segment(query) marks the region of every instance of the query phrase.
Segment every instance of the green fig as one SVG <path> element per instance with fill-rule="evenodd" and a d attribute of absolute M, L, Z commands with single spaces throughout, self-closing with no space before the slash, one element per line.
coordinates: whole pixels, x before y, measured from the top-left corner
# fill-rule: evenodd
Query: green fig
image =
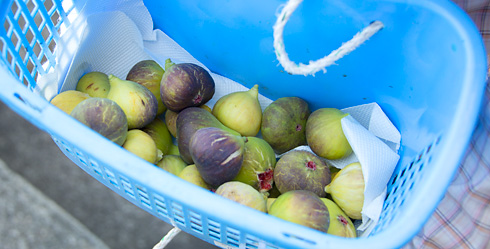
<path fill-rule="evenodd" d="M 153 121 L 156 116 L 157 108 L 157 102 L 155 96 L 145 87 L 135 82 L 121 79 L 113 75 L 109 75 L 110 89 L 107 98 L 116 102 L 123 110 L 127 116 L 129 129 L 138 129 L 147 125 Z"/>
<path fill-rule="evenodd" d="M 173 63 L 166 63 L 166 68 L 161 81 L 161 86 L 160 90 L 161 94 L 161 98 L 165 106 L 172 111 L 178 112 L 188 107 L 195 107 L 203 105 L 211 99 L 215 92 L 215 82 L 207 70 L 196 64 L 190 63 L 171 64 Z"/>
<path fill-rule="evenodd" d="M 313 152 L 319 156 L 331 160 L 344 158 L 352 153 L 352 149 L 347 139 L 344 134 L 341 123 L 341 119 L 350 114 L 344 113 L 343 112 L 335 108 L 322 108 L 313 112 L 308 118 L 306 126 L 306 135 L 307 143 Z"/>
<path fill-rule="evenodd" d="M 76 90 L 86 93 L 92 97 L 106 98 L 110 90 L 110 86 L 109 79 L 107 74 L 101 72 L 94 71 L 85 74 L 81 77 L 77 83 Z"/>
<path fill-rule="evenodd" d="M 157 147 L 163 154 L 164 155 L 168 154 L 168 152 L 170 148 L 173 143 L 172 138 L 168 129 L 164 121 L 162 120 L 157 116 L 153 121 L 141 129 L 141 130 L 145 132 L 152 137 Z"/>
<path fill-rule="evenodd" d="M 137 129 L 133 129 L 128 131 L 126 140 L 122 146 L 125 149 L 139 157 L 147 161 L 152 164 L 157 163 L 162 157 L 162 153 L 157 149 L 156 145 L 151 136 L 141 130 Z"/>
<path fill-rule="evenodd" d="M 165 112 L 164 119 L 165 117 L 165 122 L 169 131 L 172 136 L 176 138 L 177 136 L 176 119 L 177 121 L 178 112 L 175 112 L 171 110 L 167 109 Z"/>
<path fill-rule="evenodd" d="M 255 189 L 249 185 L 241 182 L 235 181 L 230 181 L 224 183 L 217 188 L 215 192 L 218 195 L 241 204 L 257 210 L 263 212 L 267 212 L 267 204 L 266 197 Z"/>
<path fill-rule="evenodd" d="M 294 190 L 281 194 L 272 204 L 268 213 L 271 215 L 287 221 L 291 222 L 324 232 L 328 231 L 330 220 L 329 211 L 327 207 L 320 198 L 314 192 L 303 190 Z"/>
<path fill-rule="evenodd" d="M 186 181 L 206 189 L 211 190 L 212 188 L 205 182 L 194 164 L 186 166 L 179 174 L 178 177 Z"/>
<path fill-rule="evenodd" d="M 267 211 L 268 213 L 272 205 L 277 198 L 275 197 L 268 197 L 266 203 L 267 201 Z"/>
<path fill-rule="evenodd" d="M 356 229 L 350 218 L 344 213 L 336 203 L 329 199 L 325 198 L 321 198 L 327 207 L 329 211 L 330 217 L 330 225 L 327 233 L 330 234 L 343 237 L 352 238 L 357 237 Z"/>
<path fill-rule="evenodd" d="M 203 179 L 212 187 L 216 187 L 235 178 L 239 172 L 243 161 L 244 150 L 244 146 L 246 138 L 239 135 L 235 135 L 227 131 L 214 127 L 208 127 L 197 130 L 193 135 L 189 144 L 189 152 L 195 164 Z"/>
<path fill-rule="evenodd" d="M 52 104 L 63 111 L 68 114 L 70 114 L 75 107 L 76 106 L 81 102 L 91 97 L 86 93 L 81 92 L 76 90 L 67 90 L 56 95 L 50 102 Z"/>
<path fill-rule="evenodd" d="M 169 149 L 167 153 L 167 155 L 175 155 L 180 156 L 179 150 L 177 145 L 172 144 Z"/>
<path fill-rule="evenodd" d="M 122 145 L 126 140 L 128 133 L 128 125 L 126 116 L 121 108 L 113 101 L 108 99 L 102 98 L 91 97 L 79 103 L 72 111 L 70 115 L 93 130 L 110 140 L 119 145 Z"/>
<path fill-rule="evenodd" d="M 235 181 L 239 181 L 250 185 L 262 193 L 272 189 L 273 181 L 273 173 L 276 162 L 275 154 L 271 146 L 263 139 L 256 137 L 247 137 L 247 141 L 244 146 L 244 159 L 240 170 L 238 174 L 234 179 Z"/>
<path fill-rule="evenodd" d="M 225 126 L 218 120 L 211 113 L 206 110 L 202 108 L 196 107 L 189 107 L 179 112 L 176 122 L 177 133 L 176 137 L 180 155 L 185 162 L 189 164 L 193 164 L 194 162 L 189 152 L 189 146 L 191 138 L 197 130 L 207 127 L 215 127 L 229 132 L 235 135 L 241 135 L 237 132 L 232 130 Z"/>
<path fill-rule="evenodd" d="M 355 162 L 348 165 L 341 169 L 336 175 L 332 182 L 325 187 L 325 191 L 330 194 L 335 203 L 352 219 L 362 219 L 362 210 L 364 202 L 364 195 L 365 185 L 361 165 L 359 162 Z"/>
<path fill-rule="evenodd" d="M 244 136 L 256 136 L 260 130 L 262 118 L 262 111 L 258 97 L 258 85 L 256 85 L 247 91 L 239 91 L 228 94 L 220 98 L 215 104 L 212 109 L 213 115 L 222 123 L 226 126 L 238 132 Z"/>
<path fill-rule="evenodd" d="M 189 166 L 179 157 L 181 156 L 173 155 L 166 155 L 162 157 L 162 158 L 156 165 L 161 168 L 174 175 L 178 176 L 183 169 L 187 166 Z"/>
<path fill-rule="evenodd" d="M 317 156 L 307 151 L 294 150 L 288 152 L 280 158 L 276 164 L 276 167 L 274 171 L 274 181 L 279 191 L 283 194 L 292 190 L 308 190 L 316 194 L 320 197 L 325 197 L 326 195 L 324 187 L 331 182 L 329 167 Z"/>
<path fill-rule="evenodd" d="M 277 154 L 282 154 L 296 147 L 307 144 L 305 131 L 307 119 L 311 113 L 307 102 L 300 98 L 296 97 L 284 97 L 276 100 L 266 107 L 263 113 L 261 128 L 261 132 L 263 139 L 269 143 Z"/>
<path fill-rule="evenodd" d="M 163 113 L 166 109 L 166 108 L 161 99 L 160 88 L 160 84 L 164 73 L 164 69 L 154 60 L 143 60 L 138 62 L 131 68 L 126 77 L 126 80 L 132 81 L 142 85 L 149 89 L 153 94 L 156 98 L 158 106 L 157 112 L 157 116 Z"/>

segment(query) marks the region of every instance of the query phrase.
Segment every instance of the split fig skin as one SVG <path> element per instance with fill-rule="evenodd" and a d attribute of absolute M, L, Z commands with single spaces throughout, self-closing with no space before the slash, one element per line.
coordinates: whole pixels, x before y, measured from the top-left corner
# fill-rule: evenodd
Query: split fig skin
<path fill-rule="evenodd" d="M 275 154 L 271 146 L 263 139 L 256 137 L 247 137 L 247 141 L 244 148 L 244 158 L 241 169 L 238 174 L 233 180 L 238 181 L 248 184 L 257 190 L 262 193 L 267 192 L 272 189 L 273 183 L 273 173 L 276 163 L 276 159 Z"/>
<path fill-rule="evenodd" d="M 126 116 L 122 109 L 114 101 L 103 98 L 97 98 L 89 98 L 79 103 L 72 111 L 70 115 L 93 130 L 115 143 L 121 146 L 126 141 L 128 130 L 128 124 Z"/>
<path fill-rule="evenodd" d="M 311 113 L 308 103 L 302 99 L 297 97 L 284 97 L 276 100 L 266 107 L 263 113 L 261 128 L 261 132 L 263 139 L 269 143 L 277 154 L 282 154 L 296 147 L 307 144 L 306 136 L 305 132 L 307 119 Z"/>
<path fill-rule="evenodd" d="M 274 181 L 279 191 L 283 194 L 289 191 L 296 190 L 308 190 L 320 197 L 325 197 L 326 195 L 324 188 L 331 182 L 331 178 L 329 168 L 319 157 L 307 151 L 295 150 L 288 152 L 281 157 L 276 164 L 274 172 Z"/>
<path fill-rule="evenodd" d="M 243 161 L 245 138 L 240 136 L 234 135 L 226 131 L 214 127 L 200 128 L 192 137 L 189 145 L 190 153 L 195 164 L 203 179 L 211 186 L 215 188 L 226 182 L 233 180 L 239 172 Z"/>
<path fill-rule="evenodd" d="M 294 190 L 282 194 L 278 197 L 276 199 L 271 205 L 268 213 L 273 216 L 291 222 L 311 228 L 319 231 L 327 233 L 330 223 L 330 217 L 328 208 L 316 194 L 310 191 L 302 190 Z"/>
<path fill-rule="evenodd" d="M 109 75 L 109 79 L 111 88 L 107 96 L 107 98 L 116 102 L 123 110 L 127 116 L 129 129 L 139 129 L 147 125 L 153 121 L 156 116 L 158 106 L 157 101 L 152 92 L 145 87 L 135 82 L 121 79 L 113 75 Z"/>
<path fill-rule="evenodd" d="M 179 151 L 179 153 L 184 161 L 189 164 L 193 164 L 194 162 L 190 154 L 189 150 L 189 146 L 191 138 L 197 130 L 207 127 L 215 127 L 229 132 L 236 135 L 240 135 L 239 133 L 230 129 L 225 126 L 208 111 L 202 108 L 198 107 L 188 107 L 183 110 L 178 114 L 176 122 L 177 136 L 177 144 Z"/>
<path fill-rule="evenodd" d="M 306 136 L 307 142 L 313 152 L 319 156 L 331 160 L 341 159 L 348 156 L 352 153 L 352 149 L 347 139 L 344 134 L 340 120 L 349 114 L 345 113 L 335 108 L 322 108 L 313 112 L 307 120 L 306 129 Z"/>
<path fill-rule="evenodd" d="M 188 107 L 197 107 L 202 105 L 209 101 L 213 96 L 215 92 L 215 82 L 207 70 L 198 65 L 190 63 L 181 63 L 179 64 L 174 64 L 168 67 L 162 77 L 160 90 L 163 103 L 167 108 L 173 111 L 178 112 Z"/>
<path fill-rule="evenodd" d="M 329 211 L 330 217 L 330 224 L 327 233 L 330 234 L 342 237 L 353 238 L 357 237 L 356 229 L 352 221 L 341 209 L 335 202 L 329 199 L 325 198 L 321 198 L 327 207 Z"/>
<path fill-rule="evenodd" d="M 230 181 L 224 183 L 217 188 L 215 192 L 217 194 L 228 199 L 236 202 L 264 213 L 267 212 L 267 204 L 266 197 L 255 189 L 249 185 L 241 182 L 235 181 Z"/>
<path fill-rule="evenodd" d="M 156 98 L 158 107 L 157 112 L 157 116 L 163 113 L 166 109 L 166 108 L 161 99 L 160 88 L 160 84 L 164 73 L 164 69 L 154 60 L 142 60 L 133 65 L 133 66 L 129 71 L 126 77 L 126 80 L 132 81 L 144 86 L 150 90 Z"/>

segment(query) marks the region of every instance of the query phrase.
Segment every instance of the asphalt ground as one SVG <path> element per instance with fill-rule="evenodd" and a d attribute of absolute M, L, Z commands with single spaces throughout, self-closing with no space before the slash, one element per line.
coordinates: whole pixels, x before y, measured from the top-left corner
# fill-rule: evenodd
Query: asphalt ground
<path fill-rule="evenodd" d="M 78 248 L 151 249 L 174 227 L 139 208 L 108 188 L 86 173 L 63 154 L 47 133 L 39 129 L 10 109 L 0 100 L 0 162 L 0 220 L 0 244 L 2 249 L 43 248 L 72 248 L 74 244 Z M 182 231 L 165 248 L 175 249 L 198 248 L 206 249 L 218 248 Z"/>

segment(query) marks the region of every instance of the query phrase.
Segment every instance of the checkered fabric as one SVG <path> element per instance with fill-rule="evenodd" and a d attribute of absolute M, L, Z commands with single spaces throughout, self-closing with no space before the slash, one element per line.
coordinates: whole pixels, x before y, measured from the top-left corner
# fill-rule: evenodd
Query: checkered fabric
<path fill-rule="evenodd" d="M 413 239 L 404 248 L 471 248 L 490 248 L 490 101 L 490 80 L 487 84 L 483 105 L 478 122 L 465 156 L 461 163 L 460 167 L 445 196 L 433 214 L 425 225 Z M 480 31 L 487 49 L 487 57 L 490 47 L 490 0 L 455 0 L 454 2 L 466 11 L 476 24 Z"/>

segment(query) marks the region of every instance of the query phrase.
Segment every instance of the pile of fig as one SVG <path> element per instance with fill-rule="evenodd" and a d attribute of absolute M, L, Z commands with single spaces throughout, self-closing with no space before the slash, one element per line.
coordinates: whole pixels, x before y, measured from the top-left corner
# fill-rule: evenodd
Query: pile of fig
<path fill-rule="evenodd" d="M 328 106 L 312 111 L 306 100 L 293 96 L 278 98 L 262 109 L 259 100 L 259 84 L 247 90 L 233 92 L 216 99 L 213 106 L 207 105 L 215 96 L 215 82 L 208 70 L 198 65 L 190 63 L 174 63 L 168 58 L 163 66 L 152 60 L 138 61 L 128 72 L 125 78 L 96 71 L 86 72 L 79 80 L 75 90 L 63 91 L 52 99 L 51 103 L 104 137 L 145 161 L 191 184 L 201 187 L 229 200 L 281 219 L 334 235 L 346 237 L 356 237 L 356 231 L 352 220 L 360 219 L 364 196 L 364 182 L 360 163 L 355 163 L 340 170 L 330 165 L 328 160 L 341 159 L 354 153 L 342 130 L 341 119 L 349 114 Z M 306 146 L 310 147 L 311 151 L 297 149 Z"/>

